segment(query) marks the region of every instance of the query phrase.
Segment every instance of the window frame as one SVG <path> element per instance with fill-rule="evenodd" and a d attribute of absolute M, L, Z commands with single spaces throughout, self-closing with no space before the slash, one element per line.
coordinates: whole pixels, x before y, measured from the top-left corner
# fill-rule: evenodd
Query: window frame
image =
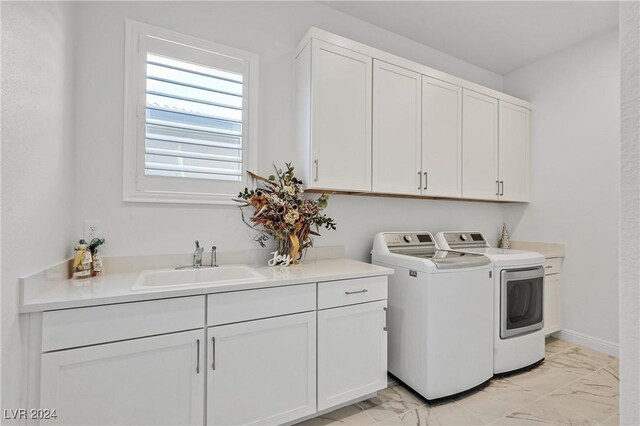
<path fill-rule="evenodd" d="M 134 202 L 212 204 L 235 205 L 233 198 L 244 187 L 255 188 L 255 180 L 250 177 L 248 171 L 257 167 L 257 148 L 256 143 L 258 99 L 258 56 L 255 54 L 150 25 L 127 19 L 125 23 L 126 32 L 125 39 L 123 169 L 123 202 Z M 242 181 L 231 183 L 217 180 L 213 180 L 145 175 L 146 71 L 147 53 L 164 54 L 170 55 L 172 50 L 179 50 L 181 45 L 187 48 L 172 57 L 179 60 L 200 59 L 208 57 L 220 62 L 227 61 L 233 65 L 229 68 L 219 67 L 236 72 L 241 71 L 243 76 L 242 163 Z"/>

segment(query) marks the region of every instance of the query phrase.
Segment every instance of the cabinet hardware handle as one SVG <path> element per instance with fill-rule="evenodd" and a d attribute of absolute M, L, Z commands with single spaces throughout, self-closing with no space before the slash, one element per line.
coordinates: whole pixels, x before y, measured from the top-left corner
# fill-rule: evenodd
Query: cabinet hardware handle
<path fill-rule="evenodd" d="M 388 307 L 384 306 L 383 309 L 385 312 L 385 324 L 383 328 L 384 331 L 387 331 L 388 325 Z"/>
<path fill-rule="evenodd" d="M 501 183 L 501 187 L 500 196 L 504 196 L 504 181 L 500 181 Z"/>
<path fill-rule="evenodd" d="M 212 370 L 215 370 L 215 366 L 216 362 L 215 363 L 216 351 L 215 352 L 216 347 L 215 336 L 212 336 Z"/>
<path fill-rule="evenodd" d="M 319 165 L 319 161 L 320 160 L 316 159 L 314 161 L 315 168 L 315 172 L 314 181 L 316 182 L 318 181 Z"/>
<path fill-rule="evenodd" d="M 552 268 L 552 266 L 545 266 L 545 270 L 546 269 Z"/>
<path fill-rule="evenodd" d="M 366 289 L 361 289 L 363 290 L 355 291 L 345 291 L 345 294 L 348 295 L 361 293 L 365 293 L 369 291 Z"/>
<path fill-rule="evenodd" d="M 197 348 L 197 358 L 196 369 L 196 373 L 199 374 L 200 372 L 200 339 L 197 339 L 196 344 Z"/>
<path fill-rule="evenodd" d="M 426 190 L 428 186 L 428 172 L 423 172 L 424 176 L 424 185 L 423 189 Z"/>
<path fill-rule="evenodd" d="M 420 190 L 422 189 L 422 174 L 419 170 L 417 173 L 419 178 L 419 185 L 417 189 Z"/>
<path fill-rule="evenodd" d="M 497 191 L 495 195 L 498 196 L 500 195 L 500 181 L 498 180 L 496 180 L 497 187 Z"/>

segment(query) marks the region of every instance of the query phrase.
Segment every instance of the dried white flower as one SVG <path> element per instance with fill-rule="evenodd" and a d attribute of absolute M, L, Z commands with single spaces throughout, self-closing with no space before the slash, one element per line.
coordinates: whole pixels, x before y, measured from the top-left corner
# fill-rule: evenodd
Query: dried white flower
<path fill-rule="evenodd" d="M 288 210 L 284 217 L 286 223 L 290 224 L 294 224 L 299 218 L 299 212 L 296 210 Z"/>

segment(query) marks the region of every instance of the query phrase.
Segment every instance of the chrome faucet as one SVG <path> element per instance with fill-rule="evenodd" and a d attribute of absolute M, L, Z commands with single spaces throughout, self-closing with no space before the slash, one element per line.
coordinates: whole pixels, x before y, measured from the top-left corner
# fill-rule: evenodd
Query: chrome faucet
<path fill-rule="evenodd" d="M 205 249 L 200 247 L 199 242 L 197 239 L 195 242 L 196 246 L 195 251 L 193 255 L 193 268 L 198 268 L 202 266 L 202 259 L 204 250 Z"/>
<path fill-rule="evenodd" d="M 211 259 L 211 267 L 218 267 L 217 260 L 217 248 L 216 246 L 212 246 Z"/>

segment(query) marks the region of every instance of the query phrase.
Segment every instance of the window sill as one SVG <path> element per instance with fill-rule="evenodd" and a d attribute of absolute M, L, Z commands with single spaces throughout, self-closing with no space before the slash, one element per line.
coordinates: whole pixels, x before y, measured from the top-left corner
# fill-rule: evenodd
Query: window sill
<path fill-rule="evenodd" d="M 228 205 L 231 206 L 239 204 L 232 199 L 236 196 L 233 194 L 212 194 L 190 193 L 153 192 L 148 192 L 136 191 L 135 193 L 123 193 L 123 202 L 136 203 L 152 203 L 175 204 L 194 204 L 217 205 Z"/>

